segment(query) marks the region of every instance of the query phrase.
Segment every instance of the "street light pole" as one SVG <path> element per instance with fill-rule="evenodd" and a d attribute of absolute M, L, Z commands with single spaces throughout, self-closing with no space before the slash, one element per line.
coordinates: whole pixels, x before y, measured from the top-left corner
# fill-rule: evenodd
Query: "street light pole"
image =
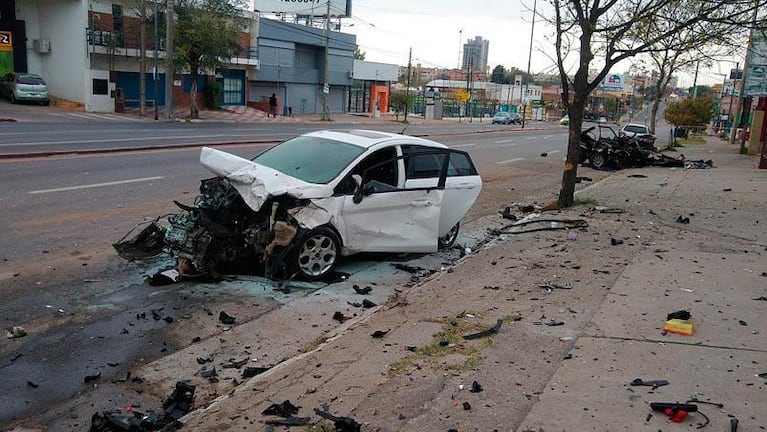
<path fill-rule="evenodd" d="M 534 0 L 534 5 L 532 18 L 529 50 L 527 70 L 527 81 L 525 85 L 525 93 L 530 93 L 529 92 L 529 84 L 531 64 L 532 49 L 534 34 L 534 30 L 536 14 L 537 4 L 537 0 Z M 529 99 L 526 94 L 526 101 L 522 105 L 522 122 L 521 127 L 524 128 L 525 126 L 526 110 L 526 103 Z"/>
<path fill-rule="evenodd" d="M 153 12 L 154 18 L 154 64 L 153 77 L 154 89 L 153 93 L 154 97 L 154 120 L 158 120 L 158 94 L 159 90 L 158 71 L 158 47 L 159 49 L 158 40 L 158 0 L 154 0 L 154 8 Z"/>

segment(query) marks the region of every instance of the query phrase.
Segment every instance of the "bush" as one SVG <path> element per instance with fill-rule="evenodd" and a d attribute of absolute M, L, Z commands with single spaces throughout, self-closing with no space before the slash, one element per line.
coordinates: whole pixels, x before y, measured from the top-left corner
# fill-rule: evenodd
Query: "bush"
<path fill-rule="evenodd" d="M 218 101 L 221 94 L 223 90 L 222 84 L 216 81 L 212 81 L 207 83 L 205 90 L 205 104 L 208 109 L 215 109 L 219 108 Z"/>

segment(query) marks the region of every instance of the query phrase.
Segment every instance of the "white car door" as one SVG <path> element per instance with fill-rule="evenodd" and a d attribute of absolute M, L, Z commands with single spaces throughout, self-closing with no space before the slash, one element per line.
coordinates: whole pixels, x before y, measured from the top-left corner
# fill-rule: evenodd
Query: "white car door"
<path fill-rule="evenodd" d="M 348 174 L 349 177 L 355 174 L 362 176 L 362 194 L 345 194 L 339 229 L 344 229 L 345 235 L 344 247 L 347 253 L 366 252 L 407 252 L 422 253 L 436 251 L 441 206 L 443 202 L 443 192 L 437 185 L 406 190 L 401 186 L 405 183 L 402 171 L 403 162 L 398 156 L 395 146 L 376 151 L 366 158 Z"/>
<path fill-rule="evenodd" d="M 482 181 L 468 154 L 462 151 L 452 150 L 445 150 L 443 155 L 434 153 L 435 149 L 429 147 L 416 145 L 402 146 L 404 156 L 410 154 L 414 156 L 405 159 L 405 189 L 412 189 L 434 187 L 438 187 L 442 170 L 442 166 L 445 156 L 449 156 L 444 187 L 444 193 L 441 207 L 438 233 L 440 237 L 448 233 L 452 227 L 458 223 L 468 211 L 476 200 L 481 190 Z"/>

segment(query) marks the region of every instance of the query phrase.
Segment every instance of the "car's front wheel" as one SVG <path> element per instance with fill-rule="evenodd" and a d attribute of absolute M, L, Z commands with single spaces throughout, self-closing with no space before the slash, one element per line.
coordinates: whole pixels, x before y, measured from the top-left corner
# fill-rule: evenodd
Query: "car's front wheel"
<path fill-rule="evenodd" d="M 14 94 L 12 93 L 14 92 L 10 92 L 9 96 L 9 100 L 11 104 L 15 104 L 17 102 Z"/>
<path fill-rule="evenodd" d="M 327 227 L 318 227 L 308 232 L 301 238 L 296 246 L 293 265 L 298 277 L 305 280 L 318 280 L 330 273 L 334 268 L 340 258 L 340 241 L 336 233 L 331 229 Z"/>
<path fill-rule="evenodd" d="M 460 222 L 454 225 L 447 234 L 443 236 L 438 238 L 438 249 L 446 249 L 451 247 L 457 240 L 460 227 Z"/>
<path fill-rule="evenodd" d="M 599 169 L 605 166 L 607 161 L 605 156 L 604 155 L 604 154 L 598 152 L 594 152 L 590 157 L 591 163 L 591 165 L 595 168 Z"/>

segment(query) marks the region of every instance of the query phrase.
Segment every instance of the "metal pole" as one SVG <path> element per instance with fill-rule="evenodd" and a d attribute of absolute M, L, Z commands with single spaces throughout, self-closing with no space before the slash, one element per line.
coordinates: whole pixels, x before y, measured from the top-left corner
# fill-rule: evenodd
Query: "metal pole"
<path fill-rule="evenodd" d="M 404 121 L 407 125 L 407 118 L 409 109 L 408 104 L 409 106 L 409 92 L 411 81 L 411 77 L 412 55 L 412 46 L 409 51 L 408 68 L 408 74 L 406 82 L 407 87 L 406 88 L 406 97 L 405 106 Z M 374 113 L 376 108 L 377 107 L 373 107 Z"/>
<path fill-rule="evenodd" d="M 172 62 L 173 54 L 173 12 L 173 0 L 166 0 L 166 31 L 165 54 L 165 118 L 169 120 L 172 118 L 173 108 L 173 81 L 174 75 Z"/>
<path fill-rule="evenodd" d="M 527 82 L 525 86 L 525 92 L 528 93 L 529 91 L 529 81 L 531 65 L 532 48 L 534 35 L 534 29 L 535 21 L 537 6 L 537 0 L 534 0 L 534 6 L 532 18 L 529 51 L 528 59 L 527 72 Z M 523 108 L 522 117 L 522 122 L 521 127 L 524 128 L 525 126 L 526 110 L 526 103 L 521 104 Z"/>
<path fill-rule="evenodd" d="M 154 120 L 158 120 L 159 109 L 158 104 L 159 83 L 158 64 L 158 50 L 159 46 L 158 41 L 158 0 L 154 0 L 154 8 L 153 12 L 154 16 L 154 66 L 153 77 L 154 89 L 153 93 L 154 99 Z"/>
<path fill-rule="evenodd" d="M 323 110 L 321 118 L 322 121 L 331 121 L 328 106 L 329 84 L 329 46 L 330 28 L 329 24 L 330 16 L 330 0 L 328 0 L 327 4 L 325 24 L 325 47 L 324 76 L 324 80 L 322 92 L 322 96 Z"/>

